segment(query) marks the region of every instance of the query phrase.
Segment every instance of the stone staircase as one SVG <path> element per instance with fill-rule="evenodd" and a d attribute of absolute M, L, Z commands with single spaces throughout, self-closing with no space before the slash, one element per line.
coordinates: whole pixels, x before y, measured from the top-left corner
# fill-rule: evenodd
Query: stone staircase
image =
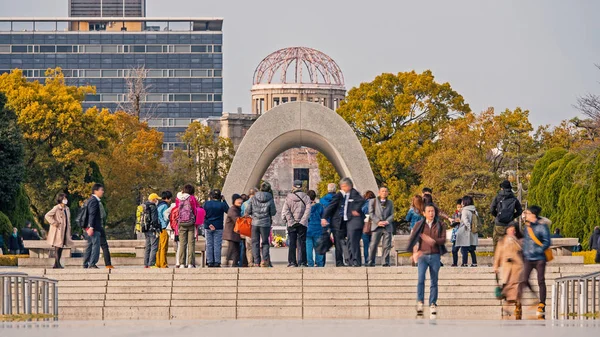
<path fill-rule="evenodd" d="M 65 269 L 61 270 L 20 268 L 18 271 L 59 280 L 59 318 L 63 320 L 92 320 L 247 319 L 399 319 L 414 318 L 417 271 L 414 267 L 380 268 L 274 268 L 168 269 L 121 268 L 110 270 Z M 501 304 L 494 296 L 495 278 L 491 268 L 444 268 L 440 270 L 438 319 L 501 319 Z M 550 311 L 552 281 L 558 277 L 583 274 L 600 271 L 600 266 L 547 266 L 548 312 Z M 526 294 L 525 306 L 536 304 L 532 294 Z M 525 307 L 525 317 L 534 315 L 534 308 Z M 536 281 L 532 277 L 532 284 L 537 292 Z M 430 283 L 426 282 L 426 299 Z"/>

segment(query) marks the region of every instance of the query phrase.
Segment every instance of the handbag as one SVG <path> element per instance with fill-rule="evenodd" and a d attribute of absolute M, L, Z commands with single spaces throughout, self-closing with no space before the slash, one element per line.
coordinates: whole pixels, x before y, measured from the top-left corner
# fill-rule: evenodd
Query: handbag
<path fill-rule="evenodd" d="M 366 216 L 363 227 L 363 233 L 367 235 L 371 235 L 372 233 L 371 228 L 370 215 L 366 215 Z"/>
<path fill-rule="evenodd" d="M 234 232 L 247 237 L 251 237 L 252 231 L 252 218 L 249 216 L 242 216 L 237 219 L 234 228 Z"/>
<path fill-rule="evenodd" d="M 318 239 L 317 244 L 315 248 L 316 253 L 320 255 L 324 255 L 332 248 L 333 244 L 333 243 L 330 236 L 330 232 L 327 230 L 323 230 L 323 231 L 320 238 Z"/>
<path fill-rule="evenodd" d="M 543 246 L 543 245 L 540 240 L 536 237 L 533 230 L 530 225 L 527 225 L 527 229 L 530 237 L 531 237 L 535 244 L 536 244 L 541 247 Z M 546 262 L 549 262 L 553 260 L 554 259 L 552 251 L 550 248 L 549 248 L 544 251 L 544 253 L 546 258 Z"/>

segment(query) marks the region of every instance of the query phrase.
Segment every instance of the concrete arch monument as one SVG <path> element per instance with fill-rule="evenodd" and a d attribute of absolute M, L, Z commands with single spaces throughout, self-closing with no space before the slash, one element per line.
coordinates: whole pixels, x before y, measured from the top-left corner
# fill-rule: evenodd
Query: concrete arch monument
<path fill-rule="evenodd" d="M 360 191 L 377 190 L 377 184 L 364 150 L 350 126 L 334 111 L 320 104 L 307 102 L 292 102 L 277 106 L 264 114 L 253 124 L 244 137 L 237 151 L 224 185 L 223 193 L 228 199 L 235 193 L 246 193 L 250 188 L 258 185 L 265 172 L 273 160 L 281 153 L 293 147 L 304 146 L 318 150 L 325 155 L 342 177 L 349 177 L 353 179 L 356 188 Z"/>

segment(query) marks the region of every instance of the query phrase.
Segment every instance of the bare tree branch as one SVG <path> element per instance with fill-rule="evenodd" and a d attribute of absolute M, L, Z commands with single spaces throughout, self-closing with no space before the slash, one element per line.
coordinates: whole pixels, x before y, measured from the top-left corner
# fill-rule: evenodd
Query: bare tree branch
<path fill-rule="evenodd" d="M 145 103 L 147 94 L 150 92 L 151 86 L 146 83 L 146 79 L 149 71 L 142 65 L 130 69 L 125 79 L 127 87 L 127 92 L 126 101 L 122 104 L 119 105 L 118 109 L 123 111 L 131 115 L 136 116 L 139 120 L 148 121 L 153 118 L 153 108 L 149 103 Z"/>

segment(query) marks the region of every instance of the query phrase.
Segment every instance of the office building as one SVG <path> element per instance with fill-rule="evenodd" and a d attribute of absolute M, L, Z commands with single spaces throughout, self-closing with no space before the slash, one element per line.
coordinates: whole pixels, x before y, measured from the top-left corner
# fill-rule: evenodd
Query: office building
<path fill-rule="evenodd" d="M 0 74 L 16 68 L 22 69 L 26 77 L 32 80 L 43 80 L 46 68 L 62 67 L 68 84 L 77 86 L 90 85 L 97 87 L 96 94 L 87 96 L 84 102 L 84 108 L 96 106 L 114 111 L 125 107 L 132 101 L 128 97 L 128 83 L 140 73 L 134 69 L 144 68 L 141 81 L 146 92 L 142 98 L 140 118 L 147 119 L 150 125 L 164 132 L 164 148 L 168 151 L 179 145 L 178 134 L 184 131 L 190 122 L 196 119 L 221 116 L 223 111 L 223 37 L 222 32 L 223 18 L 188 18 L 100 17 L 79 6 L 90 1 L 71 0 L 70 18 L 0 18 Z M 143 11 L 145 1 L 127 1 L 126 4 L 136 2 Z M 104 10 L 109 10 L 108 4 L 122 1 L 103 1 Z M 94 15 L 87 17 L 73 17 L 79 14 Z"/>

